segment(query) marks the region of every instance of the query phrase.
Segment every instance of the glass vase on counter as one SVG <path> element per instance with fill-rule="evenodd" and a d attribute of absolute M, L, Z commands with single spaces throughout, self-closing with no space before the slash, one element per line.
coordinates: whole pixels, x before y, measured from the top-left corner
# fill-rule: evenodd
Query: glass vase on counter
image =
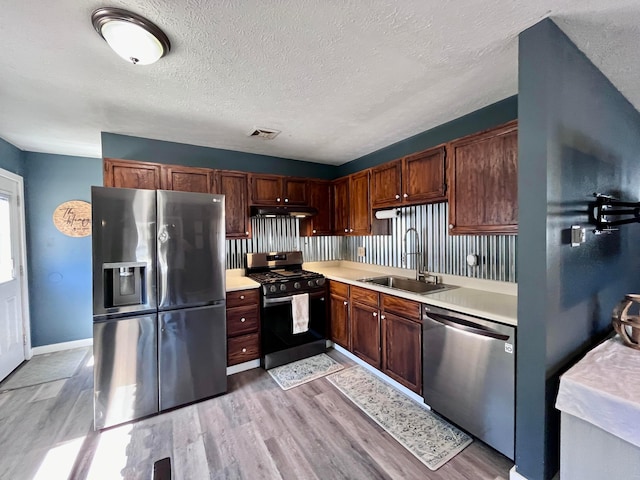
<path fill-rule="evenodd" d="M 622 340 L 625 345 L 640 350 L 640 294 L 627 294 L 624 299 L 617 304 L 612 313 L 612 325 Z"/>

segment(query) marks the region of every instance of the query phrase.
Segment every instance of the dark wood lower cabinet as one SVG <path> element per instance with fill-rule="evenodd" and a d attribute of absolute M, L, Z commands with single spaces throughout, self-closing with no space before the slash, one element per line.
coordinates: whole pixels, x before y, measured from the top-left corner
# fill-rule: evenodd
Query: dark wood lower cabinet
<path fill-rule="evenodd" d="M 347 298 L 332 293 L 330 296 L 331 340 L 349 351 L 350 347 L 349 341 L 350 337 L 349 333 L 349 302 Z"/>
<path fill-rule="evenodd" d="M 420 323 L 388 313 L 381 313 L 382 327 L 382 371 L 392 378 L 416 393 L 421 394 L 422 372 L 422 343 L 421 339 L 422 327 Z"/>
<path fill-rule="evenodd" d="M 381 365 L 380 346 L 380 316 L 377 308 L 372 307 L 358 303 L 352 302 L 351 309 L 351 332 L 352 352 L 357 356 L 373 366 L 380 369 Z"/>

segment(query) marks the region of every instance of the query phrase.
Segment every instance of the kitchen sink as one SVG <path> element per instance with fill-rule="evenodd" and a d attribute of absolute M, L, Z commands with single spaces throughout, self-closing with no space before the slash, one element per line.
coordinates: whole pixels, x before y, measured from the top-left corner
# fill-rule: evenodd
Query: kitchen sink
<path fill-rule="evenodd" d="M 393 289 L 397 289 L 419 294 L 427 294 L 439 292 L 450 289 L 457 288 L 456 286 L 441 284 L 428 284 L 424 282 L 413 279 L 393 276 L 382 276 L 384 277 L 364 278 L 358 280 L 367 283 L 375 284 Z"/>

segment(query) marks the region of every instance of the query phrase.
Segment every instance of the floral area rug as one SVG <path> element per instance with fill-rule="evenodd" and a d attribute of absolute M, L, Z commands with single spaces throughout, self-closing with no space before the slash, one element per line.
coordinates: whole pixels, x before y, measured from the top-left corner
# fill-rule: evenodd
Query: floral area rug
<path fill-rule="evenodd" d="M 326 378 L 363 411 L 431 470 L 436 470 L 460 452 L 472 442 L 472 438 L 437 415 L 387 384 L 359 365 L 332 375 Z"/>
<path fill-rule="evenodd" d="M 323 352 L 322 354 L 300 360 L 268 370 L 268 372 L 283 390 L 288 390 L 321 377 L 337 372 L 345 368 Z"/>

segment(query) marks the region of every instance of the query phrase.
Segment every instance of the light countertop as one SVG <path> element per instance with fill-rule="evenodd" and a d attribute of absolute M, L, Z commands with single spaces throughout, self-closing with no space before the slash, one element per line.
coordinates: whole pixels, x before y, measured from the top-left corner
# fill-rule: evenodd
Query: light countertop
<path fill-rule="evenodd" d="M 228 292 L 248 289 L 259 288 L 260 284 L 244 276 L 244 269 L 235 269 L 233 270 L 226 270 L 226 291 Z"/>
<path fill-rule="evenodd" d="M 419 302 L 464 313 L 514 326 L 517 326 L 517 285 L 504 283 L 438 274 L 439 280 L 450 285 L 458 285 L 458 288 L 425 295 L 418 294 L 358 281 L 359 279 L 380 276 L 389 274 L 411 278 L 414 271 L 358 263 L 340 261 L 342 262 L 325 262 L 305 263 L 304 268 L 321 274 L 330 279 L 362 287 Z"/>

